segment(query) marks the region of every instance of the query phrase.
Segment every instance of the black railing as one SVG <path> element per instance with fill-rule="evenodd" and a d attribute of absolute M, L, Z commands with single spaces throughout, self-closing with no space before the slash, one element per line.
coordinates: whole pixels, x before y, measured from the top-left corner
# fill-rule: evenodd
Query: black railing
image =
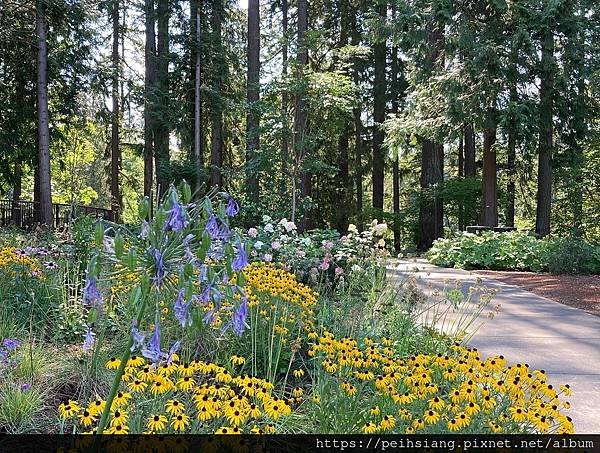
<path fill-rule="evenodd" d="M 0 200 L 0 226 L 7 226 L 11 225 L 23 228 L 31 228 L 39 223 L 38 216 L 38 202 L 26 201 Z M 113 220 L 112 210 L 96 207 L 88 206 L 53 203 L 53 228 L 59 228 L 70 223 L 77 217 L 84 215 L 89 215 L 96 218 L 101 218 L 107 220 Z"/>

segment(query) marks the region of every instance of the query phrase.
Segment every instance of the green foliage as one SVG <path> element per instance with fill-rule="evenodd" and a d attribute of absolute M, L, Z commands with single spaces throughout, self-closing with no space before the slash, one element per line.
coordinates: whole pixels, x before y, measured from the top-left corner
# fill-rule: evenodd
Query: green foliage
<path fill-rule="evenodd" d="M 439 266 L 473 269 L 510 270 L 539 272 L 546 271 L 558 273 L 587 273 L 600 271 L 598 256 L 600 248 L 592 246 L 581 240 L 573 238 L 565 239 L 538 239 L 531 235 L 520 232 L 499 233 L 493 232 L 484 232 L 480 234 L 460 233 L 451 238 L 436 240 L 426 256 L 430 262 Z"/>

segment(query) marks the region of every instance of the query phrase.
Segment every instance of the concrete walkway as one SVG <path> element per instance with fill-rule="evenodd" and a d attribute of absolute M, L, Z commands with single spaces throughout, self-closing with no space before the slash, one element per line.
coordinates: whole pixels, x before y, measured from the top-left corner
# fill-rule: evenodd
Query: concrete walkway
<path fill-rule="evenodd" d="M 485 276 L 480 285 L 498 291 L 490 305 L 500 304 L 500 311 L 491 319 L 485 319 L 486 311 L 482 313 L 480 319 L 485 322 L 475 333 L 469 344 L 478 348 L 484 357 L 502 353 L 510 363 L 528 363 L 532 368 L 545 370 L 554 384 L 569 383 L 573 394 L 567 398 L 573 406 L 567 413 L 573 418 L 576 433 L 600 433 L 600 318 L 577 309 L 567 306 Z M 439 268 L 422 259 L 401 259 L 391 261 L 388 267 L 388 276 L 400 280 L 410 277 L 416 278 L 418 286 L 427 293 L 458 283 L 464 292 L 482 276 L 463 270 Z"/>

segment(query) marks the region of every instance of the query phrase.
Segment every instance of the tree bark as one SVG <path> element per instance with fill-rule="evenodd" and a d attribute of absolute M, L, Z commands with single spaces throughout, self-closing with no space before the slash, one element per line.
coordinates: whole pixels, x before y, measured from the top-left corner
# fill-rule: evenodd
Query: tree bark
<path fill-rule="evenodd" d="M 157 191 L 160 199 L 165 194 L 169 187 L 170 179 L 170 161 L 169 140 L 170 136 L 169 115 L 170 117 L 169 106 L 170 89 L 169 74 L 169 0 L 158 0 L 157 18 L 158 22 L 157 59 L 157 92 L 159 111 L 155 118 L 157 120 L 155 136 L 155 162 L 157 186 Z"/>
<path fill-rule="evenodd" d="M 196 196 L 199 196 L 205 181 L 203 181 L 204 169 L 204 141 L 202 125 L 202 101 L 201 97 L 202 75 L 202 67 L 201 63 L 202 55 L 201 46 L 202 28 L 202 11 L 203 5 L 201 0 L 190 0 L 191 11 L 191 15 L 194 19 L 192 23 L 193 28 L 192 41 L 192 59 L 194 70 L 194 95 L 193 112 L 194 116 L 193 137 L 193 158 L 195 167 L 196 179 Z"/>
<path fill-rule="evenodd" d="M 482 197 L 481 216 L 480 223 L 485 226 L 496 227 L 498 223 L 497 192 L 497 175 L 496 154 L 494 146 L 496 139 L 496 127 L 484 128 L 483 151 L 483 164 L 482 187 Z"/>
<path fill-rule="evenodd" d="M 393 212 L 394 216 L 392 225 L 394 236 L 394 249 L 398 252 L 401 248 L 401 236 L 399 215 L 400 209 L 400 185 L 399 162 L 399 156 L 395 155 L 393 162 L 392 174 L 393 186 Z M 398 115 L 400 90 L 398 76 L 399 78 L 399 50 L 397 46 L 393 44 L 391 59 L 391 91 L 392 95 L 391 108 L 391 114 Z M 395 24 L 396 18 L 396 2 L 392 3 L 392 20 Z"/>
<path fill-rule="evenodd" d="M 222 90 L 223 71 L 225 66 L 224 55 L 224 51 L 222 41 L 223 0 L 214 0 L 212 14 L 211 18 L 215 59 L 213 78 L 213 88 L 216 98 L 213 103 L 211 111 L 211 158 L 210 181 L 211 186 L 221 189 L 223 185 L 223 121 L 221 96 L 223 95 Z"/>
<path fill-rule="evenodd" d="M 260 124 L 260 118 L 257 110 L 260 97 L 260 4 L 259 0 L 248 0 L 248 41 L 247 56 L 248 60 L 247 75 L 247 102 L 246 149 L 246 187 L 248 199 L 256 205 L 259 201 L 259 185 L 255 166 L 256 152 L 259 148 L 260 136 L 259 130 Z"/>
<path fill-rule="evenodd" d="M 282 117 L 282 136 L 281 147 L 282 173 L 285 175 L 289 175 L 288 165 L 289 157 L 289 138 L 288 115 L 289 96 L 286 87 L 282 91 L 281 113 Z M 281 0 L 282 16 L 282 32 L 283 36 L 282 55 L 282 78 L 285 82 L 287 78 L 288 70 L 288 24 L 289 20 L 288 15 L 288 0 Z"/>
<path fill-rule="evenodd" d="M 152 201 L 154 145 L 155 126 L 154 117 L 154 106 L 156 99 L 155 87 L 157 78 L 156 71 L 156 50 L 155 17 L 154 0 L 145 0 L 144 8 L 145 18 L 145 76 L 144 99 L 144 195 Z"/>
<path fill-rule="evenodd" d="M 438 192 L 439 188 L 439 184 L 443 181 L 443 144 L 437 144 L 430 140 L 424 139 L 421 146 L 422 155 L 420 185 L 422 189 L 429 191 L 427 199 L 422 201 L 419 212 L 419 239 L 418 246 L 419 250 L 426 250 L 430 248 L 434 240 L 443 236 L 443 205 L 442 200 Z"/>
<path fill-rule="evenodd" d="M 120 37 L 120 20 L 119 0 L 113 0 L 111 14 L 113 31 L 112 56 L 111 60 L 112 66 L 112 101 L 111 124 L 111 208 L 113 221 L 117 222 L 120 220 L 120 216 L 122 201 L 120 191 L 119 177 L 121 166 L 121 158 L 119 138 L 119 123 L 120 111 L 119 106 L 120 90 L 120 79 L 119 75 L 120 65 L 120 55 L 119 51 Z"/>
<path fill-rule="evenodd" d="M 361 117 L 362 111 L 360 106 L 353 107 L 354 127 L 354 140 L 355 144 L 354 155 L 354 175 L 356 190 L 356 208 L 357 226 L 359 231 L 363 231 L 364 227 L 363 216 L 363 176 L 362 159 L 364 142 L 363 141 L 363 126 Z M 351 40 L 352 46 L 359 46 L 361 39 L 360 32 L 358 28 L 358 11 L 356 8 L 353 13 Z M 360 82 L 358 65 L 360 61 L 357 57 L 353 59 L 353 82 L 358 87 Z"/>
<path fill-rule="evenodd" d="M 542 46 L 540 80 L 539 127 L 538 168 L 536 223 L 536 234 L 541 237 L 547 236 L 550 232 L 552 189 L 552 164 L 553 132 L 553 102 L 554 80 L 553 76 L 554 60 L 554 37 L 548 24 L 542 33 Z"/>
<path fill-rule="evenodd" d="M 386 62 L 386 41 L 378 41 L 374 46 L 374 74 L 373 97 L 374 101 L 373 118 L 374 123 L 373 127 L 372 158 L 372 207 L 383 212 L 384 198 L 384 164 L 383 149 L 384 133 L 381 127 L 385 119 L 386 107 L 386 91 L 387 91 L 385 70 Z M 377 8 L 380 19 L 385 20 L 387 12 L 387 4 L 386 0 L 379 0 Z"/>
<path fill-rule="evenodd" d="M 472 123 L 465 123 L 463 127 L 464 135 L 464 177 L 474 177 L 476 174 L 476 155 L 475 132 Z"/>
<path fill-rule="evenodd" d="M 294 134 L 295 165 L 300 171 L 300 196 L 302 200 L 312 195 L 312 176 L 311 172 L 303 167 L 304 162 L 307 154 L 305 139 L 307 124 L 307 118 L 305 93 L 299 90 L 295 97 Z M 308 26 L 308 5 L 307 0 L 298 0 L 297 5 L 297 38 L 298 42 L 297 61 L 297 76 L 299 80 L 304 80 L 304 70 L 308 64 L 308 50 L 305 37 Z M 311 228 L 312 224 L 309 212 L 305 212 L 299 227 L 300 232 Z"/>
<path fill-rule="evenodd" d="M 51 172 L 49 142 L 49 124 L 48 101 L 47 68 L 47 49 L 46 26 L 46 18 L 44 0 L 36 0 L 36 7 L 37 60 L 37 105 L 38 127 L 38 165 L 37 165 L 39 177 L 39 214 L 37 217 L 40 223 L 49 227 L 53 227 L 53 215 L 51 189 Z"/>
<path fill-rule="evenodd" d="M 443 181 L 444 148 L 443 144 L 434 142 L 428 139 L 421 139 L 421 158 L 421 173 L 420 184 L 422 193 L 427 193 L 426 199 L 422 200 L 419 212 L 419 233 L 418 248 L 423 251 L 430 248 L 434 240 L 443 236 L 443 202 L 439 194 L 439 188 Z M 443 24 L 432 20 L 427 27 L 427 39 L 429 50 L 425 63 L 432 72 L 441 70 L 443 66 L 444 37 Z"/>

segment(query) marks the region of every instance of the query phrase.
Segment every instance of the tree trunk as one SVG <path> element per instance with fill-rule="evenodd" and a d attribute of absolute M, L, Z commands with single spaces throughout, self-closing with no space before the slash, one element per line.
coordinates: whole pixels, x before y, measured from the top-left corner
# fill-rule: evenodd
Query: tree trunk
<path fill-rule="evenodd" d="M 463 179 L 464 175 L 464 127 L 460 133 L 459 139 L 458 154 L 458 177 Z M 458 220 L 459 230 L 462 231 L 465 229 L 465 215 L 464 213 L 465 209 L 464 202 L 461 200 L 458 207 Z"/>
<path fill-rule="evenodd" d="M 156 100 L 155 86 L 157 77 L 156 70 L 156 48 L 155 19 L 154 0 L 145 0 L 145 76 L 144 99 L 144 195 L 152 201 L 153 173 L 154 145 L 155 136 L 154 107 Z"/>
<path fill-rule="evenodd" d="M 155 136 L 155 161 L 157 186 L 157 191 L 160 199 L 165 194 L 169 187 L 170 179 L 170 160 L 169 141 L 170 135 L 169 118 L 170 114 L 169 107 L 170 88 L 169 77 L 169 0 L 158 0 L 158 7 L 157 11 L 158 25 L 157 55 L 158 59 L 157 70 L 157 94 L 159 109 L 158 115 L 154 116 L 157 121 Z"/>
<path fill-rule="evenodd" d="M 551 201 L 552 195 L 552 169 L 553 127 L 553 96 L 554 40 L 552 31 L 547 25 L 542 36 L 542 45 L 540 82 L 540 96 L 538 164 L 537 204 L 536 217 L 536 234 L 541 237 L 547 236 L 550 232 Z"/>
<path fill-rule="evenodd" d="M 49 227 L 53 227 L 53 215 L 51 189 L 51 172 L 49 142 L 49 124 L 48 101 L 47 68 L 47 49 L 46 24 L 44 0 L 36 0 L 36 7 L 37 60 L 37 105 L 38 127 L 38 160 L 39 188 L 39 214 L 37 217 L 40 223 Z"/>
<path fill-rule="evenodd" d="M 496 227 L 498 223 L 497 192 L 497 177 L 496 154 L 494 146 L 496 139 L 496 127 L 484 128 L 483 153 L 482 197 L 481 215 L 480 224 L 485 226 Z"/>
<path fill-rule="evenodd" d="M 464 177 L 474 177 L 476 174 L 476 153 L 475 132 L 472 123 L 465 123 L 463 128 L 464 134 Z"/>
<path fill-rule="evenodd" d="M 14 165 L 14 170 L 13 181 L 14 179 L 13 188 L 12 199 L 13 203 L 12 208 L 12 223 L 16 226 L 21 227 L 21 207 L 19 203 L 22 193 L 22 168 L 21 159 L 17 158 Z"/>
<path fill-rule="evenodd" d="M 400 190 L 399 167 L 399 155 L 396 155 L 393 162 L 392 174 L 393 186 L 393 212 L 394 216 L 392 225 L 394 236 L 394 249 L 398 252 L 401 248 L 401 237 L 399 213 L 400 211 Z M 399 50 L 397 46 L 393 44 L 391 59 L 391 91 L 392 95 L 391 108 L 391 114 L 398 115 L 400 90 L 398 76 L 399 78 Z M 396 22 L 396 3 L 392 2 L 392 22 Z"/>
<path fill-rule="evenodd" d="M 288 165 L 289 157 L 289 138 L 288 115 L 289 94 L 285 87 L 282 92 L 281 114 L 282 116 L 282 136 L 281 147 L 282 173 L 285 175 L 289 175 Z M 282 78 L 284 81 L 287 79 L 288 67 L 288 0 L 281 0 L 282 16 L 282 32 L 283 36 L 282 55 Z"/>
<path fill-rule="evenodd" d="M 384 133 L 381 127 L 385 119 L 386 109 L 386 91 L 387 91 L 385 70 L 386 62 L 386 41 L 378 41 L 374 46 L 374 75 L 373 96 L 374 102 L 373 119 L 374 123 L 373 128 L 372 159 L 372 207 L 383 212 L 384 198 L 384 164 L 383 149 Z M 378 7 L 378 13 L 381 19 L 385 20 L 387 12 L 387 4 L 386 0 L 379 0 Z"/>
<path fill-rule="evenodd" d="M 120 92 L 119 94 L 120 82 L 119 72 L 120 60 L 119 48 L 120 40 L 120 25 L 119 21 L 120 17 L 119 4 L 119 0 L 113 0 L 111 13 L 113 31 L 112 56 L 111 60 L 112 66 L 112 99 L 111 128 L 111 208 L 113 221 L 119 222 L 122 202 L 120 191 L 119 179 L 121 164 L 121 158 L 119 138 L 119 118 L 120 114 L 119 105 Z"/>
<path fill-rule="evenodd" d="M 438 186 L 443 180 L 443 145 L 434 143 L 430 140 L 424 139 L 421 146 L 422 152 L 421 172 L 420 183 L 422 189 L 429 192 L 426 200 L 422 200 L 419 212 L 419 239 L 418 246 L 419 250 L 426 250 L 430 248 L 434 240 L 443 236 L 443 204 L 438 191 Z"/>
<path fill-rule="evenodd" d="M 223 126 L 222 103 L 221 96 L 223 96 L 222 89 L 222 81 L 225 64 L 225 59 L 222 41 L 223 0 L 214 0 L 211 19 L 212 25 L 213 41 L 215 58 L 214 71 L 212 75 L 213 80 L 214 100 L 211 111 L 211 159 L 210 182 L 211 186 L 221 189 L 223 185 Z"/>
<path fill-rule="evenodd" d="M 246 136 L 247 145 L 246 148 L 246 187 L 248 199 L 256 205 L 259 201 L 259 187 L 255 165 L 256 153 L 259 147 L 260 137 L 259 131 L 260 123 L 260 119 L 258 111 L 258 102 L 260 98 L 260 4 L 259 0 L 248 0 L 248 42 L 247 55 L 248 59 L 247 76 L 247 105 L 248 111 L 247 115 Z"/>
<path fill-rule="evenodd" d="M 511 117 L 509 124 L 507 147 L 507 168 L 508 172 L 507 193 L 506 226 L 514 227 L 515 213 L 515 179 L 516 143 L 516 125 L 514 119 Z M 512 95 L 512 87 L 511 89 L 511 97 Z"/>
<path fill-rule="evenodd" d="M 423 250 L 429 249 L 435 239 L 443 236 L 443 202 L 439 193 L 439 187 L 443 182 L 444 149 L 443 144 L 434 142 L 428 139 L 422 139 L 422 151 L 420 184 L 422 193 L 427 193 L 426 199 L 421 202 L 419 214 L 419 232 L 418 249 Z M 444 39 L 443 24 L 432 21 L 427 26 L 427 40 L 430 51 L 424 64 L 433 72 L 443 69 L 444 49 Z"/>
<path fill-rule="evenodd" d="M 193 151 L 192 156 L 195 168 L 196 182 L 196 197 L 200 196 L 201 191 L 205 182 L 203 181 L 204 169 L 204 141 L 202 125 L 202 101 L 201 97 L 202 75 L 202 68 L 201 64 L 202 54 L 201 48 L 202 26 L 202 0 L 190 0 L 191 36 L 191 61 L 193 77 L 193 132 L 192 145 Z"/>
<path fill-rule="evenodd" d="M 303 200 L 312 195 L 312 176 L 310 171 L 303 168 L 304 161 L 307 153 L 305 138 L 307 123 L 307 117 L 305 95 L 303 92 L 298 92 L 295 97 L 294 134 L 295 166 L 300 170 L 301 198 Z M 304 80 L 304 70 L 308 63 L 308 49 L 305 37 L 308 26 L 308 5 L 307 0 L 298 0 L 297 5 L 298 24 L 297 35 L 298 44 L 297 63 L 297 76 L 299 80 Z M 304 231 L 310 228 L 312 223 L 309 212 L 305 212 L 301 222 L 299 230 Z"/>
<path fill-rule="evenodd" d="M 363 148 L 364 144 L 362 135 L 363 131 L 363 127 L 361 115 L 362 111 L 360 105 L 353 108 L 355 143 L 354 170 L 355 174 L 356 198 L 356 208 L 357 226 L 359 231 L 363 231 L 364 227 L 363 216 L 363 173 L 362 162 Z M 351 44 L 356 47 L 360 44 L 361 38 L 357 23 L 358 11 L 354 10 L 352 23 Z M 360 82 L 358 65 L 360 61 L 357 57 L 353 59 L 353 82 L 358 87 Z"/>

